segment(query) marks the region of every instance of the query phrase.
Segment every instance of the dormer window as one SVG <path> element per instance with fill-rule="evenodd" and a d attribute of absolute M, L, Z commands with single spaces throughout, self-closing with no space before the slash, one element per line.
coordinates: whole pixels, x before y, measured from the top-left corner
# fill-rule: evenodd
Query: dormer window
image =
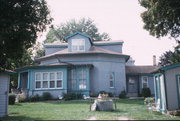
<path fill-rule="evenodd" d="M 86 51 L 85 50 L 85 40 L 83 39 L 72 39 L 72 52 Z"/>

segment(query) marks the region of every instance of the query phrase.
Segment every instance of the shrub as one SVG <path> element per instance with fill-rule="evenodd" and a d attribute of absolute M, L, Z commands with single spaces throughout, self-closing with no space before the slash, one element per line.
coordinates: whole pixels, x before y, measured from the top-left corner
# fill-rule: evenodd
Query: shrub
<path fill-rule="evenodd" d="M 148 88 L 142 88 L 142 96 L 145 97 L 150 97 L 151 95 L 151 90 Z"/>
<path fill-rule="evenodd" d="M 26 102 L 27 101 L 25 95 L 23 94 L 18 94 L 18 102 Z"/>
<path fill-rule="evenodd" d="M 180 110 L 175 110 L 173 111 L 172 111 L 167 112 L 171 115 L 176 116 L 180 116 Z"/>
<path fill-rule="evenodd" d="M 98 97 L 98 94 L 92 93 L 91 92 L 90 97 Z"/>
<path fill-rule="evenodd" d="M 32 95 L 28 98 L 28 101 L 33 102 L 41 101 L 42 100 L 42 96 L 41 98 L 38 94 L 34 95 L 36 96 Z"/>
<path fill-rule="evenodd" d="M 52 97 L 50 93 L 48 92 L 43 92 L 42 97 L 43 100 L 48 100 L 52 99 Z"/>
<path fill-rule="evenodd" d="M 151 104 L 155 102 L 155 99 L 153 98 L 145 98 L 144 103 L 145 104 Z"/>
<path fill-rule="evenodd" d="M 66 93 L 68 94 L 63 94 L 63 99 L 65 100 L 69 100 L 82 99 L 83 97 L 84 96 L 80 93 Z"/>
<path fill-rule="evenodd" d="M 107 94 L 107 92 L 105 91 L 100 91 L 99 94 Z"/>
<path fill-rule="evenodd" d="M 108 97 L 114 97 L 114 94 L 110 92 L 108 92 Z"/>
<path fill-rule="evenodd" d="M 16 96 L 14 94 L 10 94 L 9 97 L 9 103 L 10 105 L 14 105 L 15 103 Z"/>
<path fill-rule="evenodd" d="M 121 91 L 120 95 L 119 93 L 119 98 L 126 98 L 126 91 L 124 90 L 125 91 Z"/>

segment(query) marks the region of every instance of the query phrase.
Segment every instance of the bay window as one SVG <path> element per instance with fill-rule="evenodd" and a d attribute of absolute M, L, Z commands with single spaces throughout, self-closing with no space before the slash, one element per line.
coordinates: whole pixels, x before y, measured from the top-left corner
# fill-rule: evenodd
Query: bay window
<path fill-rule="evenodd" d="M 38 89 L 62 89 L 63 87 L 63 72 L 38 72 L 36 73 L 35 74 L 35 88 Z"/>

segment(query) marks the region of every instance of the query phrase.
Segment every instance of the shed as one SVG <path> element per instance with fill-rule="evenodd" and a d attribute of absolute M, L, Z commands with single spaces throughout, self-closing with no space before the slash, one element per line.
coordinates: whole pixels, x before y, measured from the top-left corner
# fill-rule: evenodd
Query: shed
<path fill-rule="evenodd" d="M 0 68 L 0 117 L 3 117 L 8 115 L 8 98 L 9 86 L 10 78 L 10 74 L 14 73 L 13 71 L 7 70 Z"/>
<path fill-rule="evenodd" d="M 156 71 L 154 75 L 155 93 L 155 97 L 156 109 L 160 111 L 161 112 L 165 112 L 173 110 L 177 110 L 180 109 L 180 63 L 176 64 L 175 64 L 162 67 Z"/>

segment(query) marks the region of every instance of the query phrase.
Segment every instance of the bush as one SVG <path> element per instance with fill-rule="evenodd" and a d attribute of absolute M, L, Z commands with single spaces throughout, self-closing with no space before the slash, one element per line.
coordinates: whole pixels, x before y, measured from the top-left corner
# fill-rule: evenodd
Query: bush
<path fill-rule="evenodd" d="M 90 97 L 98 97 L 98 94 L 92 93 L 91 92 Z"/>
<path fill-rule="evenodd" d="M 43 100 L 42 97 L 41 98 L 38 94 L 34 95 L 36 96 L 32 95 L 28 98 L 28 101 L 33 102 L 35 102 Z"/>
<path fill-rule="evenodd" d="M 107 94 L 107 92 L 105 91 L 100 91 L 99 94 Z"/>
<path fill-rule="evenodd" d="M 172 111 L 167 112 L 171 115 L 176 116 L 180 116 L 180 110 L 175 110 L 173 111 Z"/>
<path fill-rule="evenodd" d="M 108 92 L 108 97 L 114 97 L 114 94 L 110 92 Z"/>
<path fill-rule="evenodd" d="M 43 100 L 48 100 L 52 99 L 52 97 L 50 93 L 48 92 L 43 92 L 42 97 Z"/>
<path fill-rule="evenodd" d="M 18 102 L 26 102 L 27 101 L 25 95 L 21 94 L 18 94 Z"/>
<path fill-rule="evenodd" d="M 145 104 L 151 104 L 155 102 L 155 99 L 153 98 L 145 98 L 144 103 Z"/>
<path fill-rule="evenodd" d="M 145 97 L 151 97 L 151 90 L 148 88 L 142 88 L 142 96 Z"/>
<path fill-rule="evenodd" d="M 16 96 L 14 94 L 10 94 L 9 97 L 9 103 L 10 105 L 14 105 L 15 103 Z"/>
<path fill-rule="evenodd" d="M 63 94 L 63 99 L 65 100 L 69 100 L 82 99 L 83 97 L 84 96 L 80 93 L 75 94 L 77 93 L 66 93 L 68 94 Z"/>
<path fill-rule="evenodd" d="M 125 91 L 121 91 L 120 95 L 119 93 L 119 98 L 126 98 L 126 91 L 124 90 Z"/>

